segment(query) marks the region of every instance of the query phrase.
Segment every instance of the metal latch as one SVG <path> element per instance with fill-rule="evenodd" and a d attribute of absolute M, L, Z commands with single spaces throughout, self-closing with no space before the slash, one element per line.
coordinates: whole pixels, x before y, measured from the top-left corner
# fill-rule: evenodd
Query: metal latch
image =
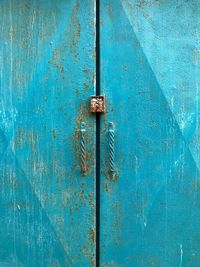
<path fill-rule="evenodd" d="M 93 113 L 104 113 L 105 111 L 105 96 L 91 96 L 90 99 L 90 111 Z"/>

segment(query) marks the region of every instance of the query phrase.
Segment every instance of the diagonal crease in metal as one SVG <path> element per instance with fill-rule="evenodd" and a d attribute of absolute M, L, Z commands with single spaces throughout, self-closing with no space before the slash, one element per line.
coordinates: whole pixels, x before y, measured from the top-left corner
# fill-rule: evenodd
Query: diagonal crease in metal
<path fill-rule="evenodd" d="M 121 0 L 121 4 L 136 37 L 155 77 L 173 115 L 176 120 L 180 130 L 181 135 L 190 151 L 198 169 L 200 169 L 200 156 L 199 158 L 200 146 L 198 140 L 200 135 L 200 131 L 198 126 L 198 122 L 200 118 L 199 106 L 200 102 L 200 92 L 199 88 L 200 76 L 198 56 L 200 53 L 200 40 L 196 29 L 200 26 L 200 20 L 197 14 L 200 8 L 196 0 L 191 1 L 186 5 L 182 5 L 176 6 L 166 2 L 149 2 L 134 0 L 135 1 L 125 0 Z M 188 27 L 182 27 L 189 21 L 192 26 Z M 177 14 L 179 14 L 179 20 L 177 21 Z M 194 93 L 192 96 L 191 89 Z"/>

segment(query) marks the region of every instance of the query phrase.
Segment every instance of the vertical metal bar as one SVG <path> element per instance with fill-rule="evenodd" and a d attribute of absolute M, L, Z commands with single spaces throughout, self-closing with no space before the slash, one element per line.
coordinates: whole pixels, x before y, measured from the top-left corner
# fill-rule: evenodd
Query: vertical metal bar
<path fill-rule="evenodd" d="M 114 124 L 111 122 L 109 122 L 109 132 L 108 130 L 109 134 L 109 161 L 110 175 L 112 179 L 114 179 L 116 174 L 115 163 L 114 164 L 115 156 L 115 135 Z"/>
<path fill-rule="evenodd" d="M 86 129 L 85 124 L 83 121 L 81 124 L 81 142 L 80 140 L 81 146 L 81 172 L 83 176 L 85 176 L 87 171 L 87 167 L 86 158 L 87 157 L 86 152 Z"/>

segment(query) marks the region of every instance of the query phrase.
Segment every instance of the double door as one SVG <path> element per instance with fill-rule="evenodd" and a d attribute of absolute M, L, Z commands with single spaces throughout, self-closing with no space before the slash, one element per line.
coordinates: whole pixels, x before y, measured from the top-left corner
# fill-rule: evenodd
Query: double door
<path fill-rule="evenodd" d="M 108 0 L 95 1 L 91 0 L 56 0 L 52 1 L 40 0 L 1 0 L 0 8 L 0 182 L 0 266 L 31 266 L 52 266 L 153 267 L 170 267 L 174 266 L 196 267 L 200 265 L 199 241 L 200 237 L 200 185 L 199 174 L 200 160 L 199 133 L 200 25 L 200 5 L 198 1 Z M 103 95 L 106 103 L 105 112 L 93 114 L 90 110 L 90 96 Z"/>

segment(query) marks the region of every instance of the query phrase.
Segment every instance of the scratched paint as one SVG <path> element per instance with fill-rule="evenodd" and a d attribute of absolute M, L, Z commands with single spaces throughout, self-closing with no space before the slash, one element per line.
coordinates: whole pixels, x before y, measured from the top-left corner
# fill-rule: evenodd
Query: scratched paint
<path fill-rule="evenodd" d="M 94 95 L 95 73 L 94 43 L 95 11 L 94 1 L 78 1 L 74 0 L 48 1 L 9 0 L 0 2 L 0 23 L 1 27 L 0 50 L 0 75 L 1 79 L 0 90 L 0 173 L 1 180 L 0 189 L 0 201 L 1 205 L 0 218 L 0 266 L 94 266 L 95 258 L 95 136 L 95 119 L 88 113 L 87 106 L 89 95 Z M 86 178 L 81 176 L 80 167 L 80 137 L 78 131 L 82 121 L 87 121 L 87 140 L 88 170 Z"/>
<path fill-rule="evenodd" d="M 101 227 L 100 262 L 101 266 L 145 267 L 149 266 L 164 267 L 198 267 L 200 263 L 199 241 L 200 235 L 200 219 L 199 140 L 199 84 L 200 80 L 199 45 L 200 20 L 199 15 L 200 4 L 198 0 L 187 1 L 143 0 L 101 0 L 101 93 L 106 95 L 109 111 L 102 117 L 101 130 Z M 118 170 L 118 179 L 112 181 L 107 174 L 109 169 L 109 151 L 108 122 L 113 122 L 115 126 L 115 164 Z"/>

